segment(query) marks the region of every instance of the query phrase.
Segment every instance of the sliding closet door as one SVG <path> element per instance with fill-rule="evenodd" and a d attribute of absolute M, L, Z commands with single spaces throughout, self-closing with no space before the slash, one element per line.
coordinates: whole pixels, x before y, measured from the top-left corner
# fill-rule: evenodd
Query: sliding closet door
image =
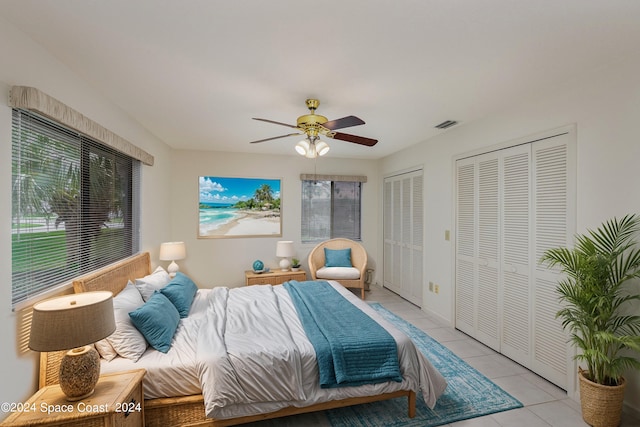
<path fill-rule="evenodd" d="M 423 254 L 423 172 L 419 170 L 385 178 L 383 194 L 384 200 L 383 222 L 384 248 L 384 286 L 397 293 L 404 298 L 417 305 L 422 306 L 423 276 L 423 267 L 424 263 Z"/>
<path fill-rule="evenodd" d="M 570 196 L 575 190 L 573 159 L 575 155 L 571 137 L 567 132 L 538 140 L 456 161 L 456 235 L 455 286 L 456 324 L 457 328 L 566 389 L 568 363 L 566 339 L 560 323 L 554 316 L 559 307 L 555 293 L 557 273 L 547 269 L 538 262 L 544 250 L 569 244 L 574 228 L 572 219 L 575 215 Z"/>

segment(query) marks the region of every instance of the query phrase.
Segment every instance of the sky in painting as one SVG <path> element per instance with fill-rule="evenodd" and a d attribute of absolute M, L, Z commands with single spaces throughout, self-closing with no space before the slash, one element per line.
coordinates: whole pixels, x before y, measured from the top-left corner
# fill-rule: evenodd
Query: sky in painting
<path fill-rule="evenodd" d="M 244 178 L 237 178 L 210 176 L 199 177 L 199 203 L 206 203 L 235 204 L 236 202 L 246 200 L 254 196 L 256 190 L 264 184 L 269 185 L 272 190 L 272 194 L 275 199 L 280 198 L 280 179 Z"/>

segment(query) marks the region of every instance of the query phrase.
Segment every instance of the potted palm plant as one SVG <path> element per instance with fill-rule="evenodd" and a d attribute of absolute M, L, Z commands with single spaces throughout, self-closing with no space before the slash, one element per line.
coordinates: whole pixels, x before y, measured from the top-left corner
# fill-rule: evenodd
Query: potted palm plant
<path fill-rule="evenodd" d="M 557 248 L 548 250 L 543 254 L 542 262 L 550 266 L 558 266 L 565 276 L 559 281 L 556 290 L 563 305 L 556 315 L 561 319 L 563 327 L 570 332 L 570 340 L 579 351 L 575 358 L 586 366 L 579 368 L 580 394 L 583 420 L 592 426 L 601 427 L 616 426 L 620 424 L 626 382 L 623 376 L 625 370 L 631 368 L 640 369 L 640 363 L 633 351 L 640 352 L 640 316 L 633 314 L 634 301 L 640 300 L 637 283 L 630 280 L 640 277 L 640 253 L 635 240 L 640 229 L 640 216 L 628 215 L 620 219 L 611 219 L 596 229 L 575 237 L 575 246 L 571 248 Z"/>

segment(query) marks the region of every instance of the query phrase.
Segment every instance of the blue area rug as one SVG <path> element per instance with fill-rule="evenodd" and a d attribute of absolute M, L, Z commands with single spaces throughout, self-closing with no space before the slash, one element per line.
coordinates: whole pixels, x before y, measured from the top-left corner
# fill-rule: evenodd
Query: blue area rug
<path fill-rule="evenodd" d="M 395 426 L 412 427 L 432 427 L 521 407 L 522 404 L 449 350 L 419 329 L 392 313 L 376 302 L 370 305 L 385 318 L 410 337 L 415 344 L 447 380 L 448 384 L 446 391 L 438 400 L 433 411 L 427 407 L 419 393 L 417 396 L 416 417 L 410 419 L 407 415 L 407 398 L 401 398 L 331 410 L 325 412 L 332 426 L 375 427 L 391 427 Z"/>

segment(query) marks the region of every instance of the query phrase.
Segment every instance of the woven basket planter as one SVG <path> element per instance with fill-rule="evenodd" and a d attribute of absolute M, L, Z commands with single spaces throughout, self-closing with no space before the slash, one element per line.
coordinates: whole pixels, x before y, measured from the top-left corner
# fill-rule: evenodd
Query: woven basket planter
<path fill-rule="evenodd" d="M 616 427 L 620 426 L 626 380 L 622 377 L 620 384 L 616 386 L 608 386 L 595 383 L 587 379 L 584 375 L 585 371 L 580 370 L 579 374 L 580 386 L 580 397 L 583 420 L 592 427 Z"/>

